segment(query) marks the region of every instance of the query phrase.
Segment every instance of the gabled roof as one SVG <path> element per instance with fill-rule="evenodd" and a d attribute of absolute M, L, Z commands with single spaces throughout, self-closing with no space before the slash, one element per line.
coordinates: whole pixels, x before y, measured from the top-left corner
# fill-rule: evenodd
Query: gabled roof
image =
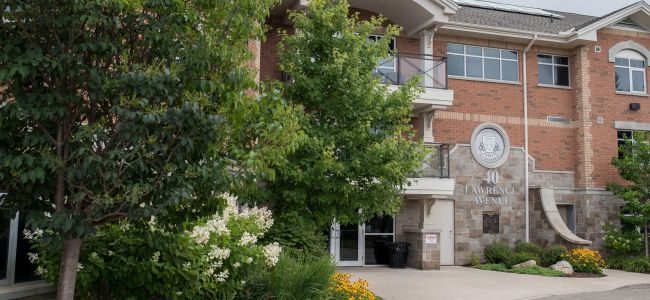
<path fill-rule="evenodd" d="M 553 41 L 563 43 L 582 41 L 596 41 L 596 31 L 602 28 L 613 25 L 625 19 L 630 19 L 643 28 L 650 29 L 650 5 L 643 1 L 640 1 L 599 17 L 573 13 L 516 6 L 481 0 L 455 0 L 460 7 L 455 15 L 450 16 L 447 28 L 461 31 L 464 26 L 469 31 L 487 32 L 492 30 L 494 35 L 508 35 L 515 34 L 520 36 L 537 34 Z"/>
<path fill-rule="evenodd" d="M 585 23 L 598 19 L 597 17 L 571 13 L 553 11 L 545 10 L 548 12 L 562 16 L 564 18 L 558 18 L 546 16 L 527 14 L 516 12 L 491 9 L 479 7 L 467 6 L 461 4 L 460 8 L 455 15 L 450 17 L 450 22 L 497 27 L 535 32 L 539 32 L 555 34 L 562 32 L 568 31 Z"/>

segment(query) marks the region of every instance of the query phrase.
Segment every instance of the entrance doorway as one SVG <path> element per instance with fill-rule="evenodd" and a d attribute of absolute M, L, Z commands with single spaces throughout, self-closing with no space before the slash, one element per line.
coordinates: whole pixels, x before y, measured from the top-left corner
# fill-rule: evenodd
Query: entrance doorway
<path fill-rule="evenodd" d="M 394 218 L 391 216 L 376 216 L 364 224 L 353 224 L 343 225 L 336 223 L 333 224 L 330 234 L 330 253 L 334 256 L 338 266 L 388 265 L 388 254 L 387 243 L 394 242 Z"/>
<path fill-rule="evenodd" d="M 454 200 L 447 200 L 437 199 L 431 208 L 431 216 L 430 216 L 432 228 L 440 229 L 440 265 L 454 265 Z"/>

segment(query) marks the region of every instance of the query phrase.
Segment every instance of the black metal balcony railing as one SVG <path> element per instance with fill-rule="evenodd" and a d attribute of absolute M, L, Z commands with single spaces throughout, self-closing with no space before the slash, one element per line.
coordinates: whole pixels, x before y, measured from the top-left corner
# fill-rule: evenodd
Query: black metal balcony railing
<path fill-rule="evenodd" d="M 425 144 L 430 149 L 430 153 L 425 159 L 421 167 L 418 171 L 419 177 L 424 178 L 449 178 L 449 145 L 445 144 Z"/>
<path fill-rule="evenodd" d="M 428 88 L 447 89 L 447 58 L 443 57 L 421 54 L 417 54 L 401 52 L 397 53 L 386 59 L 380 62 L 373 72 L 376 76 L 380 77 L 382 83 L 386 84 L 401 85 L 413 79 L 417 80 L 420 86 Z"/>

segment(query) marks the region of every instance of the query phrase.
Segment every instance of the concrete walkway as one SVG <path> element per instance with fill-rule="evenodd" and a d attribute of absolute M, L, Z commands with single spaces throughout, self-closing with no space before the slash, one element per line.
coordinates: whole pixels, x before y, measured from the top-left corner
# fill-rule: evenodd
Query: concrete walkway
<path fill-rule="evenodd" d="M 387 300 L 438 299 L 450 300 L 459 299 L 505 300 L 512 299 L 533 299 L 559 295 L 611 290 L 635 284 L 650 284 L 650 275 L 624 272 L 615 270 L 605 270 L 606 277 L 596 278 L 557 278 L 479 270 L 471 267 L 443 267 L 438 271 L 422 271 L 414 269 L 391 269 L 384 267 L 367 267 L 363 268 L 347 267 L 338 268 L 340 272 L 352 273 L 355 278 L 362 278 L 368 280 L 370 288 L 379 296 Z"/>

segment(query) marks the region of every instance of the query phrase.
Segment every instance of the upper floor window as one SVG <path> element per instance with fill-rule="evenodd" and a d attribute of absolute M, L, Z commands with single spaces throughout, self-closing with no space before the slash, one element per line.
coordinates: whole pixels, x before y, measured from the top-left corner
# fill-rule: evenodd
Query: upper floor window
<path fill-rule="evenodd" d="M 389 56 L 385 59 L 382 59 L 378 64 L 375 71 L 384 74 L 390 74 L 396 72 L 396 61 L 394 57 Z M 389 50 L 393 53 L 396 49 L 396 43 L 395 38 L 391 38 L 389 42 Z M 383 36 L 379 35 L 369 35 L 368 39 L 375 42 L 383 38 Z"/>
<path fill-rule="evenodd" d="M 448 43 L 448 75 L 485 79 L 518 82 L 518 52 L 515 50 L 501 49 L 473 46 Z"/>
<path fill-rule="evenodd" d="M 569 74 L 569 58 L 565 56 L 550 55 L 544 54 L 538 54 L 538 83 L 540 84 L 558 86 L 564 86 L 568 87 L 570 85 Z"/>
<path fill-rule="evenodd" d="M 632 50 L 623 50 L 618 53 L 615 58 L 615 77 L 616 91 L 624 92 L 645 93 L 646 91 L 646 74 L 645 70 L 646 66 L 645 58 L 637 52 Z"/>

